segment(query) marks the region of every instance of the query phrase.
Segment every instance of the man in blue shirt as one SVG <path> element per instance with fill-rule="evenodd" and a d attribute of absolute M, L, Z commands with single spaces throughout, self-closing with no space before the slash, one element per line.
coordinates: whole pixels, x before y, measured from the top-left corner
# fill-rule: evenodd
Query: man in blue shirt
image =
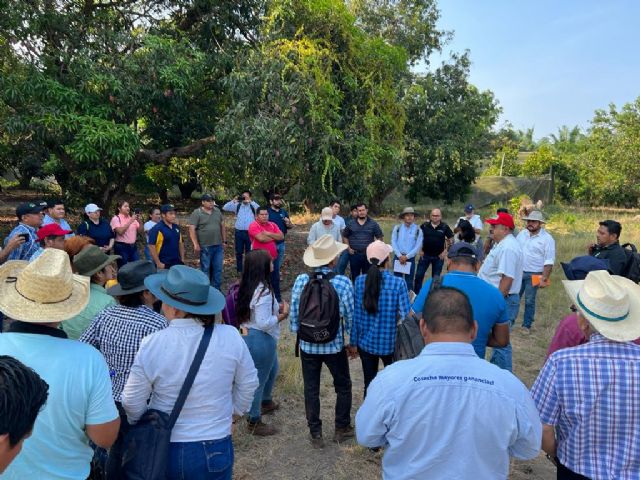
<path fill-rule="evenodd" d="M 352 385 L 349 370 L 349 365 L 344 333 L 350 335 L 354 308 L 354 298 L 353 287 L 348 278 L 342 275 L 336 275 L 329 279 L 338 296 L 341 321 L 335 339 L 326 343 L 311 343 L 300 341 L 300 354 L 304 387 L 305 411 L 312 445 L 315 449 L 324 447 L 320 414 L 320 384 L 322 365 L 326 365 L 332 376 L 336 395 L 334 440 L 338 443 L 355 435 L 351 425 Z M 329 276 L 336 264 L 338 256 L 346 249 L 346 245 L 335 241 L 330 235 L 323 235 L 306 249 L 303 258 L 304 263 L 315 271 Z M 293 333 L 298 332 L 300 324 L 299 312 L 301 296 L 310 279 L 310 274 L 304 273 L 297 277 L 292 290 L 290 317 L 290 328 Z"/>
<path fill-rule="evenodd" d="M 65 239 L 70 238 L 74 236 L 73 231 L 69 224 L 65 219 L 66 212 L 65 207 L 63 202 L 59 200 L 52 200 L 47 203 L 47 212 L 44 216 L 42 223 L 42 227 L 52 223 L 57 223 L 61 228 L 70 232 L 71 233 L 66 234 Z"/>
<path fill-rule="evenodd" d="M 479 266 L 476 248 L 467 242 L 460 242 L 453 245 L 448 251 L 448 273 L 442 277 L 442 285 L 458 289 L 466 294 L 471 304 L 474 318 L 478 326 L 478 332 L 472 344 L 478 356 L 484 359 L 487 346 L 494 347 L 505 347 L 509 342 L 509 332 L 508 315 L 504 298 L 497 288 L 476 276 Z M 412 312 L 420 318 L 432 281 L 431 279 L 425 283 L 412 306 Z"/>
<path fill-rule="evenodd" d="M 6 260 L 29 260 L 41 250 L 40 244 L 37 235 L 37 230 L 42 224 L 43 216 L 42 212 L 46 207 L 46 203 L 31 202 L 18 205 L 16 209 L 16 213 L 19 223 L 10 233 L 5 240 L 5 249 L 9 246 L 10 240 L 19 235 L 23 237 L 25 241 L 18 246 L 14 248 L 8 256 Z"/>
<path fill-rule="evenodd" d="M 423 241 L 423 232 L 415 223 L 416 211 L 411 207 L 406 207 L 399 216 L 403 223 L 396 225 L 392 231 L 392 246 L 394 250 L 395 259 L 403 266 L 409 263 L 410 267 L 409 273 L 396 272 L 394 261 L 394 275 L 404 278 L 408 291 L 412 291 L 415 271 L 415 258 L 420 251 Z"/>
<path fill-rule="evenodd" d="M 234 240 L 235 242 L 236 266 L 238 272 L 242 272 L 244 254 L 251 250 L 251 242 L 248 231 L 250 225 L 255 219 L 257 210 L 259 206 L 256 202 L 252 200 L 252 192 L 246 189 L 243 193 L 225 204 L 221 209 L 226 212 L 231 212 L 236 215 Z"/>
<path fill-rule="evenodd" d="M 169 269 L 171 266 L 184 264 L 185 252 L 179 226 L 175 223 L 176 215 L 175 208 L 171 203 L 160 206 L 162 221 L 155 225 L 149 232 L 149 250 L 154 262 L 158 269 Z"/>
<path fill-rule="evenodd" d="M 542 429 L 539 415 L 526 387 L 512 374 L 477 357 L 471 345 L 477 331 L 468 297 L 458 289 L 442 287 L 430 293 L 419 325 L 426 345 L 418 357 L 392 364 L 379 373 L 370 385 L 366 398 L 356 416 L 356 433 L 359 444 L 368 447 L 385 447 L 382 465 L 384 479 L 403 480 L 426 478 L 431 480 L 468 479 L 507 479 L 509 474 L 509 458 L 530 459 L 537 457 L 541 447 Z"/>
<path fill-rule="evenodd" d="M 280 194 L 272 193 L 269 197 L 270 206 L 268 208 L 269 221 L 275 223 L 286 238 L 287 231 L 294 226 L 290 220 L 288 212 L 282 206 L 282 198 Z M 271 282 L 277 301 L 281 303 L 280 280 L 280 270 L 285 254 L 285 238 L 281 240 L 276 240 L 276 247 L 278 255 L 274 261 L 273 270 L 271 274 Z"/>

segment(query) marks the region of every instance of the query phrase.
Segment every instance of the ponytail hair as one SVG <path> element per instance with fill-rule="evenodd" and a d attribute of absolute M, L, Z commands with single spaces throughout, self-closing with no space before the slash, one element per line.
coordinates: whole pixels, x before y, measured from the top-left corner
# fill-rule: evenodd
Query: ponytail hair
<path fill-rule="evenodd" d="M 388 257 L 381 262 L 375 258 L 371 258 L 370 261 L 371 265 L 366 275 L 363 304 L 366 311 L 370 314 L 375 315 L 378 310 L 378 302 L 382 285 L 382 273 L 379 267 L 384 267 L 388 261 Z"/>

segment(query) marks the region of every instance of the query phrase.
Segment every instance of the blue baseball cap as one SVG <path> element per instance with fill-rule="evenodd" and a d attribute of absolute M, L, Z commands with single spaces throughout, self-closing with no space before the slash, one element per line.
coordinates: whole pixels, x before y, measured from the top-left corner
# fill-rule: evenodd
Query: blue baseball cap
<path fill-rule="evenodd" d="M 464 211 L 467 213 L 469 213 L 473 211 L 474 209 L 474 205 L 470 203 L 464 207 Z"/>
<path fill-rule="evenodd" d="M 166 213 L 171 211 L 175 211 L 175 208 L 173 204 L 165 204 L 160 207 L 161 214 L 162 213 Z"/>
<path fill-rule="evenodd" d="M 584 280 L 589 272 L 597 270 L 609 270 L 609 259 L 601 259 L 588 255 L 575 257 L 568 263 L 560 263 L 568 280 Z"/>

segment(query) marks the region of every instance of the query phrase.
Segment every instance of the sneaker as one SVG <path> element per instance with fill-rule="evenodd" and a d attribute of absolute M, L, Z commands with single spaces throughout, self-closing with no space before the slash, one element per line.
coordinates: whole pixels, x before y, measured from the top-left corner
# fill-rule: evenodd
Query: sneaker
<path fill-rule="evenodd" d="M 347 439 L 352 438 L 355 436 L 354 428 L 350 425 L 346 427 L 336 427 L 334 437 L 334 442 L 340 443 Z"/>
<path fill-rule="evenodd" d="M 520 330 L 523 335 L 528 336 L 531 334 L 531 329 L 523 326 Z"/>
<path fill-rule="evenodd" d="M 258 422 L 248 422 L 248 430 L 250 434 L 258 436 L 271 436 L 277 434 L 279 430 L 275 426 L 263 423 L 260 419 Z"/>
<path fill-rule="evenodd" d="M 265 415 L 270 414 L 279 409 L 280 407 L 279 403 L 272 400 L 269 401 L 261 405 L 261 415 Z"/>
<path fill-rule="evenodd" d="M 313 448 L 318 449 L 324 448 L 325 444 L 323 439 L 322 434 L 311 434 L 310 436 L 311 444 Z"/>

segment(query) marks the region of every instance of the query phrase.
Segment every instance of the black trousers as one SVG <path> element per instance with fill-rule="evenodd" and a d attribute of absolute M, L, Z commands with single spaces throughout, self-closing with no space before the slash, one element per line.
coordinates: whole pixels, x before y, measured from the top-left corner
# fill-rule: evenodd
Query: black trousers
<path fill-rule="evenodd" d="M 378 373 L 379 361 L 381 359 L 385 367 L 393 363 L 393 354 L 385 355 L 377 355 L 369 353 L 358 347 L 359 356 L 361 360 L 363 372 L 365 388 L 365 397 L 369 385 Z"/>
<path fill-rule="evenodd" d="M 371 264 L 367 261 L 366 253 L 357 253 L 357 252 L 352 255 L 349 255 L 349 261 L 351 273 L 351 277 L 353 282 L 358 276 L 363 273 L 367 273 L 368 270 Z"/>
<path fill-rule="evenodd" d="M 122 460 L 125 446 L 124 441 L 124 437 L 129 429 L 129 425 L 125 411 L 120 402 L 115 402 L 117 408 L 119 412 L 121 423 L 118 435 L 116 440 L 109 450 L 105 470 L 105 480 L 117 480 L 122 478 L 122 474 L 121 470 L 122 466 Z"/>
<path fill-rule="evenodd" d="M 349 426 L 351 422 L 350 415 L 352 403 L 352 387 L 346 350 L 334 354 L 308 354 L 301 350 L 300 353 L 304 386 L 305 412 L 310 433 L 315 436 L 322 434 L 322 421 L 320 417 L 320 385 L 321 371 L 323 363 L 327 366 L 333 378 L 334 387 L 336 394 L 335 417 L 335 427 L 340 428 Z"/>
<path fill-rule="evenodd" d="M 557 480 L 590 480 L 589 478 L 582 475 L 576 473 L 572 471 L 563 465 L 556 459 L 557 463 Z"/>

